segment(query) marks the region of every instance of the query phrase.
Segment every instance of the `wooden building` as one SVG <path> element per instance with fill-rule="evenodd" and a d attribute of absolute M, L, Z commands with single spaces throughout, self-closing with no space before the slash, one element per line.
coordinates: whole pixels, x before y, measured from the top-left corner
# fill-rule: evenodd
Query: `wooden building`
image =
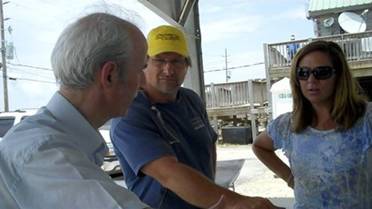
<path fill-rule="evenodd" d="M 270 90 L 273 83 L 285 77 L 289 77 L 291 61 L 296 51 L 310 42 L 316 40 L 326 40 L 333 41 L 339 44 L 343 50 L 354 75 L 368 96 L 372 99 L 372 0 L 309 0 L 308 18 L 314 21 L 314 33 L 316 37 L 307 39 L 289 41 L 276 43 L 264 44 L 265 67 L 267 77 L 266 81 L 248 81 L 210 85 L 205 85 L 205 94 L 207 109 L 210 118 L 215 127 L 219 127 L 229 122 L 236 126 L 240 123 L 252 127 L 252 138 L 255 137 L 259 127 L 264 127 L 272 118 L 272 107 L 271 94 Z M 344 30 L 338 21 L 339 17 L 344 12 L 350 12 L 363 18 L 365 25 L 365 31 L 351 33 Z"/>

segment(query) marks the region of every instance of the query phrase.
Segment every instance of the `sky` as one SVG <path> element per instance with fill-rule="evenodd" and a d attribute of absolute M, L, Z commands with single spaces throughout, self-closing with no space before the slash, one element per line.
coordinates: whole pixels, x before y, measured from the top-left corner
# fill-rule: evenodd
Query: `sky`
<path fill-rule="evenodd" d="M 265 71 L 264 64 L 256 65 L 253 64 L 264 63 L 263 46 L 264 43 L 275 43 L 289 41 L 291 34 L 295 35 L 296 39 L 306 39 L 314 36 L 313 27 L 313 22 L 306 18 L 308 5 L 308 0 L 231 0 L 227 1 L 201 0 L 199 4 L 200 8 L 201 17 L 202 44 L 204 71 L 225 69 L 225 49 L 227 49 L 227 62 L 228 68 L 245 65 L 252 65 L 254 66 L 230 70 L 231 78 L 228 82 L 265 78 Z M 226 71 L 216 71 L 204 74 L 205 80 L 205 84 L 226 82 Z"/>
<path fill-rule="evenodd" d="M 10 110 L 29 108 L 37 108 L 46 104 L 58 87 L 55 83 L 50 64 L 50 57 L 54 44 L 62 30 L 70 23 L 82 16 L 92 12 L 105 10 L 135 22 L 146 35 L 151 28 L 167 23 L 136 0 L 101 0 L 97 1 L 87 0 L 10 0 L 3 6 L 4 12 L 4 18 L 9 18 L 5 23 L 5 37 L 7 42 L 12 42 L 14 46 L 14 58 L 8 61 L 8 84 L 9 106 Z M 202 46 L 205 84 L 216 83 L 222 83 L 226 81 L 225 71 L 206 72 L 212 70 L 222 70 L 225 66 L 225 48 L 227 52 L 227 63 L 229 68 L 244 65 L 254 65 L 249 67 L 230 70 L 231 77 L 228 82 L 265 78 L 264 64 L 256 64 L 264 62 L 263 49 L 263 44 L 288 41 L 292 33 L 299 39 L 313 38 L 313 22 L 306 18 L 306 13 L 308 0 L 199 0 L 199 6 L 201 31 L 202 35 Z M 3 110 L 3 94 L 2 85 L 0 85 L 0 110 Z"/>

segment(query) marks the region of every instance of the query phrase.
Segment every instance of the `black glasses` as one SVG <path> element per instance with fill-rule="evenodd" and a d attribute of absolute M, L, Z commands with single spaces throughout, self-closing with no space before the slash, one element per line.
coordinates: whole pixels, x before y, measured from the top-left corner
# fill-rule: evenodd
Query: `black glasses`
<path fill-rule="evenodd" d="M 336 72 L 336 71 L 333 67 L 329 66 L 319 66 L 312 69 L 307 67 L 298 67 L 297 70 L 297 79 L 300 80 L 307 80 L 310 76 L 310 74 L 314 74 L 312 75 L 318 80 L 325 80 L 331 78 Z"/>
<path fill-rule="evenodd" d="M 150 58 L 154 65 L 160 68 L 164 67 L 167 63 L 168 63 L 177 68 L 180 68 L 185 67 L 186 63 L 186 59 L 180 59 L 170 60 L 170 61 L 168 60 L 156 58 Z"/>

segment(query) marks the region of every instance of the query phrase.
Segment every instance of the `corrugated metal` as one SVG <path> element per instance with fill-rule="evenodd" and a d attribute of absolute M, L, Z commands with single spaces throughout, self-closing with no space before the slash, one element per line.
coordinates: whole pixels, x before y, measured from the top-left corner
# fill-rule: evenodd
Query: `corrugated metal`
<path fill-rule="evenodd" d="M 327 10 L 350 7 L 361 5 L 370 4 L 372 3 L 372 0 L 310 0 L 309 3 L 309 7 L 308 11 L 311 12 Z"/>

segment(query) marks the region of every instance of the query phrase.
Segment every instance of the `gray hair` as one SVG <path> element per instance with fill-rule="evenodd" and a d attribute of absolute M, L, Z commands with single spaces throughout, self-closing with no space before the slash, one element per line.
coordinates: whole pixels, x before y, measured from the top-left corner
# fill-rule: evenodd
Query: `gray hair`
<path fill-rule="evenodd" d="M 94 13 L 81 18 L 66 28 L 59 37 L 53 50 L 51 58 L 52 67 L 57 81 L 60 85 L 72 88 L 77 88 L 81 89 L 89 86 L 94 82 L 96 73 L 105 62 L 112 61 L 121 66 L 125 65 L 132 49 L 131 35 L 130 32 L 135 26 L 131 23 L 118 17 L 104 13 Z M 124 77 L 126 73 L 125 68 L 120 67 L 121 71 L 119 76 Z"/>

